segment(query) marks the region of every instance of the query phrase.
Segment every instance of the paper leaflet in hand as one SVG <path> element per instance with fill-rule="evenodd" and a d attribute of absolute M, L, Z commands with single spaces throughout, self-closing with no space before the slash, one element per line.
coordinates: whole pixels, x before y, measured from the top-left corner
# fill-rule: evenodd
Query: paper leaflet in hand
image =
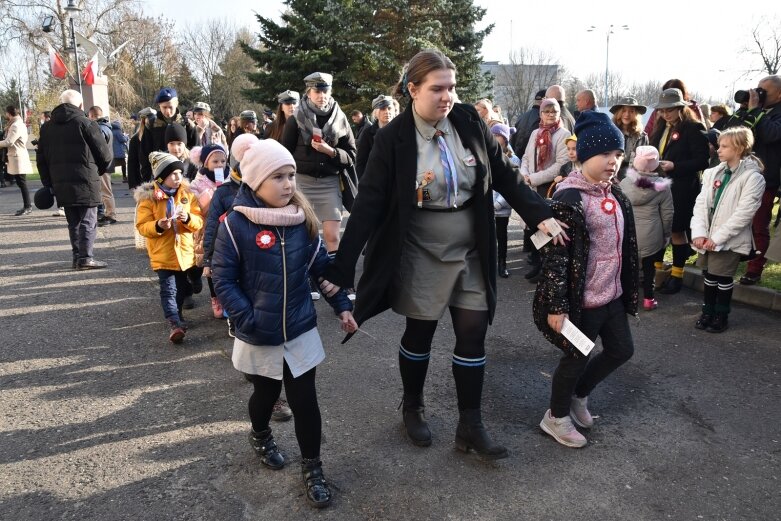
<path fill-rule="evenodd" d="M 561 233 L 562 229 L 558 222 L 553 218 L 549 218 L 544 221 L 550 235 L 540 230 L 534 233 L 531 237 L 532 242 L 537 250 L 541 249 L 546 244 L 554 237 Z"/>
<path fill-rule="evenodd" d="M 562 326 L 561 333 L 576 349 L 586 356 L 589 354 L 595 345 L 586 335 L 566 318 L 565 318 Z"/>
<path fill-rule="evenodd" d="M 219 185 L 220 184 L 224 183 L 225 179 L 224 173 L 224 169 L 222 168 L 215 168 L 214 171 L 215 179 L 215 183 Z"/>

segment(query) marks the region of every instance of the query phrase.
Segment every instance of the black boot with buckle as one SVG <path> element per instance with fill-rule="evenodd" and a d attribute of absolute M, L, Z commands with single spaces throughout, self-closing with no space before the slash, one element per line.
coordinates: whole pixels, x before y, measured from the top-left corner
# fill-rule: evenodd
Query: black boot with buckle
<path fill-rule="evenodd" d="M 319 458 L 308 459 L 302 458 L 302 476 L 306 491 L 307 498 L 312 506 L 316 508 L 322 508 L 329 505 L 332 498 L 332 494 L 324 477 L 322 469 L 322 464 Z"/>
<path fill-rule="evenodd" d="M 402 410 L 403 420 L 406 430 L 408 436 L 414 445 L 421 446 L 430 446 L 432 439 L 431 432 L 424 415 L 425 408 L 422 394 L 418 395 L 404 395 L 402 403 Z"/>
<path fill-rule="evenodd" d="M 278 470 L 283 468 L 285 461 L 283 456 L 280 452 L 272 435 L 271 429 L 267 429 L 258 433 L 251 429 L 249 436 L 250 443 L 258 456 L 260 457 L 262 464 L 274 470 Z"/>
<path fill-rule="evenodd" d="M 467 409 L 460 411 L 460 415 L 455 438 L 455 444 L 457 449 L 462 451 L 468 453 L 470 449 L 475 451 L 478 455 L 485 459 L 500 459 L 508 457 L 508 452 L 506 448 L 494 442 L 489 436 L 481 420 L 481 413 L 480 409 Z"/>

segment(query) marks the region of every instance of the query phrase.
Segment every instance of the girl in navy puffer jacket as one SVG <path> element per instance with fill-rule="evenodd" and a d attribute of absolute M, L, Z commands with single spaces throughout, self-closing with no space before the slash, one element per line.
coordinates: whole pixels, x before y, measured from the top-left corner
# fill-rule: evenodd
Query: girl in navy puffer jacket
<path fill-rule="evenodd" d="M 234 201 L 233 208 L 218 231 L 211 266 L 213 280 L 218 298 L 235 324 L 236 334 L 232 359 L 236 369 L 251 376 L 255 388 L 249 402 L 251 424 L 250 442 L 264 465 L 273 469 L 281 469 L 285 462 L 274 441 L 269 424 L 274 404 L 279 397 L 283 380 L 296 425 L 295 431 L 302 457 L 302 472 L 308 499 L 316 508 L 330 504 L 331 492 L 323 477 L 320 459 L 321 421 L 315 386 L 315 367 L 326 357 L 316 325 L 316 315 L 308 284 L 308 277 L 319 278 L 330 260 L 318 234 L 317 220 L 311 207 L 304 197 L 296 192 L 294 159 L 282 145 L 271 139 L 254 143 L 244 154 L 241 165 L 243 183 Z M 323 288 L 329 303 L 340 317 L 344 331 L 353 332 L 358 328 L 351 313 L 352 305 L 344 289 L 334 293 L 328 288 Z"/>

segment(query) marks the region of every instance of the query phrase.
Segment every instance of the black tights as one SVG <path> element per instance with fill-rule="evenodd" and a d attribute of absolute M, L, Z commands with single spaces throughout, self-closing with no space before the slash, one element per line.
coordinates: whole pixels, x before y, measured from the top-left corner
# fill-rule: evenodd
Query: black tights
<path fill-rule="evenodd" d="M 315 380 L 316 368 L 310 370 L 296 378 L 293 377 L 288 366 L 285 361 L 283 369 L 283 381 L 257 375 L 252 375 L 252 382 L 255 390 L 249 400 L 248 408 L 253 430 L 259 432 L 269 429 L 269 424 L 274 404 L 278 399 L 284 382 L 287 400 L 294 414 L 295 430 L 296 436 L 302 457 L 309 459 L 319 458 L 320 454 L 321 432 L 321 417 L 316 394 Z"/>
<path fill-rule="evenodd" d="M 452 370 L 456 385 L 459 410 L 480 408 L 485 365 L 485 351 L 484 344 L 488 323 L 488 312 L 449 307 L 456 338 L 452 361 Z M 428 367 L 433 336 L 436 330 L 437 321 L 407 318 L 405 331 L 402 337 L 399 353 L 399 365 L 405 395 L 418 395 L 422 394 Z"/>
<path fill-rule="evenodd" d="M 497 241 L 498 247 L 497 253 L 499 259 L 507 259 L 508 235 L 508 231 L 509 217 L 495 217 Z"/>

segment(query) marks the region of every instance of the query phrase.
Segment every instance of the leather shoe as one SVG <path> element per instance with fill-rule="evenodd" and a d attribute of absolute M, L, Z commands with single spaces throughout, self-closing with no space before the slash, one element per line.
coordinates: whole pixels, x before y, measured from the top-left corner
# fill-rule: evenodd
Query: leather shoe
<path fill-rule="evenodd" d="M 88 259 L 86 260 L 82 260 L 77 263 L 77 270 L 84 270 L 99 269 L 106 268 L 107 264 L 105 262 L 97 261 L 93 259 Z"/>
<path fill-rule="evenodd" d="M 425 408 L 422 394 L 420 395 L 405 395 L 402 402 L 402 414 L 407 436 L 414 445 L 423 447 L 431 445 L 432 439 L 432 435 L 424 415 Z"/>
<path fill-rule="evenodd" d="M 747 286 L 755 285 L 760 282 L 761 276 L 762 275 L 747 273 L 738 280 L 741 285 L 749 285 Z"/>

